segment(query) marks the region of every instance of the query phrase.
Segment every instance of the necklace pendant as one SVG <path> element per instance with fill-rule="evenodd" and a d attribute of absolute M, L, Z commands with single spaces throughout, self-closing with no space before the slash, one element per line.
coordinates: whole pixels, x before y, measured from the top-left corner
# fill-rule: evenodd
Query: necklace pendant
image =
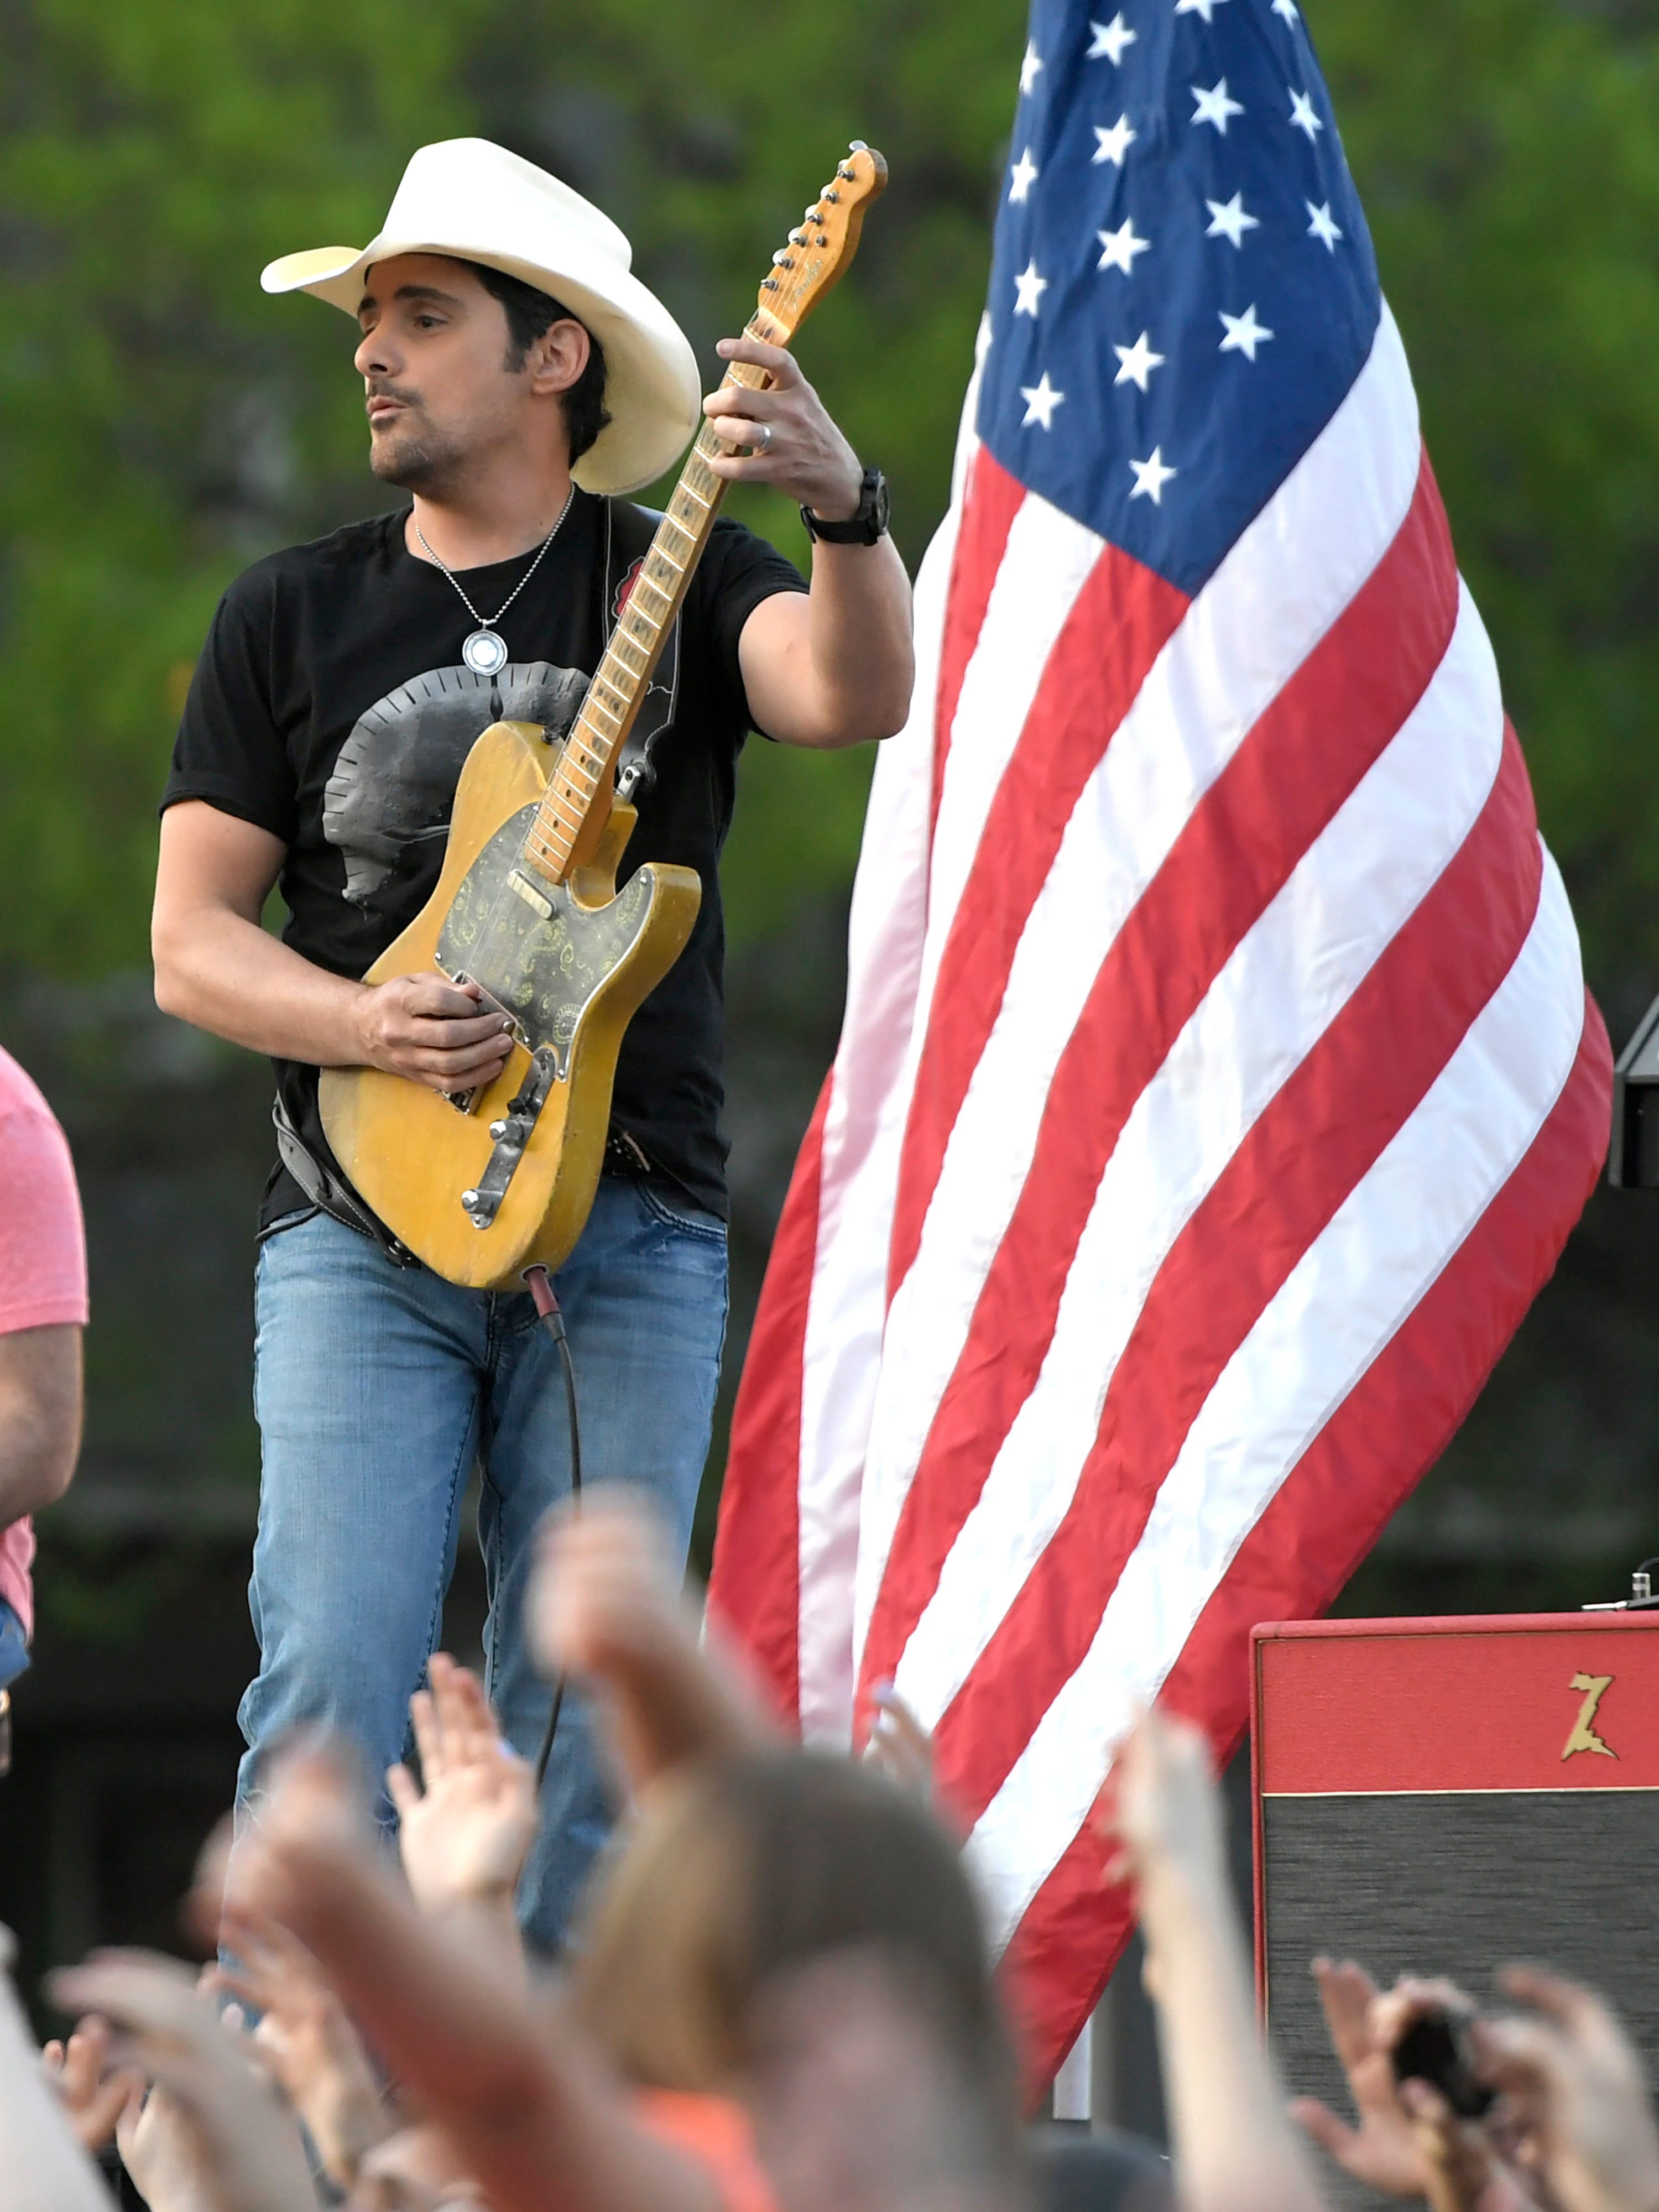
<path fill-rule="evenodd" d="M 462 647 L 463 659 L 469 669 L 481 676 L 494 677 L 504 668 L 509 658 L 507 646 L 501 637 L 493 629 L 484 624 L 466 636 Z"/>

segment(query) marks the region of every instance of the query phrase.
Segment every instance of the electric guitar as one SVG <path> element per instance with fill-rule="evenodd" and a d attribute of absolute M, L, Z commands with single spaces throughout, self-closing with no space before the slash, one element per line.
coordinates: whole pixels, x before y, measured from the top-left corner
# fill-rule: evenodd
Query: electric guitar
<path fill-rule="evenodd" d="M 707 465 L 727 449 L 704 423 L 567 738 L 556 749 L 538 726 L 506 720 L 487 729 L 473 744 L 457 786 L 441 878 L 425 908 L 367 972 L 369 984 L 435 969 L 479 988 L 482 1006 L 512 1020 L 512 1050 L 502 1073 L 477 1091 L 445 1095 L 409 1079 L 365 1066 L 323 1070 L 320 1114 L 331 1151 L 359 1194 L 402 1243 L 441 1276 L 465 1287 L 513 1289 L 534 1263 L 556 1269 L 575 1244 L 592 1206 L 608 1130 L 616 1063 L 628 1021 L 683 951 L 702 902 L 696 871 L 659 862 L 641 866 L 618 891 L 615 878 L 637 817 L 617 794 L 615 769 L 713 526 L 726 486 Z M 883 157 L 857 143 L 774 258 L 746 334 L 782 348 L 849 264 L 866 209 L 887 182 Z M 764 389 L 765 371 L 733 362 L 723 382 Z"/>

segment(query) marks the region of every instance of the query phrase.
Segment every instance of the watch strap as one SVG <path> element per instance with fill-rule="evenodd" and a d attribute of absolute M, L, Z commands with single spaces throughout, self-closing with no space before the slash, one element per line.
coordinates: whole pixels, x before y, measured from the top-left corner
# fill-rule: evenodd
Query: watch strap
<path fill-rule="evenodd" d="M 842 520 L 828 520 L 819 518 L 804 503 L 800 507 L 801 520 L 812 540 L 842 544 L 874 545 L 888 529 L 888 487 L 879 468 L 869 466 L 863 472 L 859 505 L 853 516 Z"/>

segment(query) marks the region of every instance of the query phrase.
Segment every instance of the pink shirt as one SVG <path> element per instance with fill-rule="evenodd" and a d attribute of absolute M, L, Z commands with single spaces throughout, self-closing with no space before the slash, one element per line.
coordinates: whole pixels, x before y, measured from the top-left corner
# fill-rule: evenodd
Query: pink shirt
<path fill-rule="evenodd" d="M 13 1058 L 0 1048 L 0 1336 L 45 1325 L 87 1323 L 88 1306 L 84 1234 L 79 1198 L 67 1139 L 37 1087 Z M 0 1530 L 0 1595 L 15 1609 L 28 1633 L 33 1629 L 30 1568 L 35 1548 L 31 1522 L 25 1517 Z"/>

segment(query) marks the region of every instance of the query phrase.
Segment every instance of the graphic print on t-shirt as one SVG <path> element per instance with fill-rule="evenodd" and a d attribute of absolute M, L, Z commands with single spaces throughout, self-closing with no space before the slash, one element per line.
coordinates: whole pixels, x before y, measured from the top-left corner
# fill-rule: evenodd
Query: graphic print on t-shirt
<path fill-rule="evenodd" d="M 461 665 L 428 671 L 386 695 L 362 714 L 342 746 L 325 790 L 322 826 L 326 842 L 342 852 L 346 900 L 368 911 L 376 894 L 428 845 L 447 836 L 456 786 L 471 747 L 493 720 L 490 679 Z M 538 662 L 509 664 L 496 678 L 501 718 L 539 724 L 551 744 L 563 739 L 580 707 L 590 679 L 582 671 Z"/>

